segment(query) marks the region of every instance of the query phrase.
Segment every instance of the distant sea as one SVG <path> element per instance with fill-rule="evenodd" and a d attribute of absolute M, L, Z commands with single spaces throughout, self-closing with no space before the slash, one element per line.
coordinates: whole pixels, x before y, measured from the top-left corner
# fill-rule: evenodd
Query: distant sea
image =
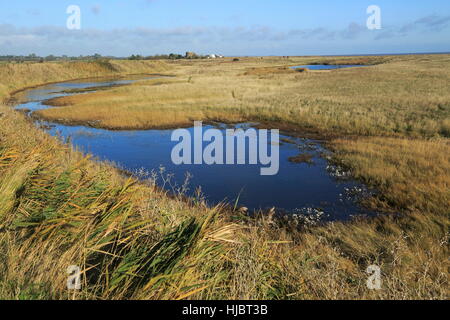
<path fill-rule="evenodd" d="M 317 55 L 320 56 L 330 57 L 335 56 L 383 56 L 402 55 L 433 55 L 446 54 L 450 54 L 450 52 L 423 52 L 421 53 L 389 53 L 369 54 L 356 54 L 336 55 Z"/>
<path fill-rule="evenodd" d="M 418 55 L 433 55 L 450 54 L 450 52 L 416 52 L 414 53 L 387 53 L 365 54 L 337 54 L 323 55 L 319 54 L 315 55 L 286 55 L 284 56 L 298 57 L 347 57 L 352 56 L 356 57 L 361 56 L 385 56 Z M 229 57 L 262 57 L 260 56 L 248 55 L 246 56 L 226 56 Z M 276 57 L 277 56 L 282 56 L 284 55 L 272 55 L 272 56 Z M 265 55 L 266 57 L 270 57 L 271 55 Z"/>

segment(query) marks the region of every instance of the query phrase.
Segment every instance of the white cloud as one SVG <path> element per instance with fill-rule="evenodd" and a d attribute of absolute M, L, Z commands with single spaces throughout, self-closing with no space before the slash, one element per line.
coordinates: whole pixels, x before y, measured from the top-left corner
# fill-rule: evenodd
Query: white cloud
<path fill-rule="evenodd" d="M 90 54 L 97 52 L 106 55 L 126 56 L 137 53 L 145 55 L 175 52 L 196 51 L 200 53 L 216 52 L 229 55 L 266 54 L 280 54 L 285 55 L 311 53 L 328 47 L 328 53 L 333 53 L 335 48 L 352 48 L 365 45 L 370 48 L 367 43 L 372 40 L 378 40 L 380 46 L 388 41 L 394 43 L 396 39 L 403 38 L 408 34 L 413 36 L 416 29 L 441 31 L 450 25 L 450 17 L 428 16 L 401 27 L 396 27 L 385 28 L 381 31 L 370 31 L 363 26 L 353 22 L 346 28 L 342 30 L 331 30 L 326 28 L 304 29 L 278 30 L 265 26 L 241 27 L 199 27 L 189 26 L 173 28 L 145 28 L 102 30 L 96 29 L 69 30 L 64 27 L 50 26 L 42 26 L 30 28 L 18 27 L 8 24 L 0 25 L 0 54 L 27 54 L 33 51 L 40 55 L 55 54 L 65 54 L 69 55 Z M 273 52 L 274 48 L 280 52 Z M 101 11 L 99 6 L 97 13 Z"/>

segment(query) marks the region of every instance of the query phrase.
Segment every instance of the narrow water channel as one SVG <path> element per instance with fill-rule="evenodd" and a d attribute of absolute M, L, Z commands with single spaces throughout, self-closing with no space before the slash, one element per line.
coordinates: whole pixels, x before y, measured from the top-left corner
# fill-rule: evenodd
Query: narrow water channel
<path fill-rule="evenodd" d="M 347 68 L 367 67 L 367 65 L 322 65 L 319 64 L 315 65 L 309 65 L 295 66 L 290 68 L 297 69 L 302 68 L 312 70 L 331 70 Z"/>
<path fill-rule="evenodd" d="M 69 139 L 74 146 L 83 152 L 92 154 L 100 159 L 114 162 L 118 167 L 137 174 L 142 178 L 157 177 L 156 183 L 172 192 L 176 192 L 182 189 L 187 195 L 195 196 L 199 188 L 208 203 L 212 205 L 222 202 L 244 206 L 251 210 L 264 209 L 275 207 L 285 212 L 304 215 L 319 214 L 324 221 L 347 220 L 353 216 L 369 213 L 358 205 L 358 200 L 368 192 L 364 186 L 357 182 L 347 178 L 343 179 L 344 173 L 329 163 L 330 152 L 317 141 L 280 135 L 279 152 L 279 173 L 272 176 L 261 176 L 259 165 L 176 165 L 172 162 L 171 151 L 177 143 L 171 140 L 172 130 L 153 130 L 113 131 L 81 126 L 72 126 L 45 122 L 45 128 L 51 135 L 60 137 L 65 140 Z M 21 98 L 21 102 L 15 109 L 24 109 L 31 113 L 36 110 L 47 108 L 42 102 L 48 99 L 69 94 L 70 90 L 104 86 L 122 85 L 137 81 L 136 79 L 100 81 L 76 81 L 48 85 L 26 91 Z M 223 124 L 205 125 L 204 130 L 215 127 L 224 133 L 229 126 Z M 250 128 L 253 124 L 238 124 L 239 128 Z M 187 128 L 192 133 L 194 128 Z"/>

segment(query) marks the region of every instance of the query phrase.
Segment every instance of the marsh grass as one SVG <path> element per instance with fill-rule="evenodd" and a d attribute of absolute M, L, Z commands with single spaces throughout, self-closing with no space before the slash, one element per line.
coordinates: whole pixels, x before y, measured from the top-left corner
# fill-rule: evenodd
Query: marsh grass
<path fill-rule="evenodd" d="M 337 73 L 274 74 L 243 76 L 246 69 L 254 67 L 256 59 L 244 58 L 237 62 L 202 62 L 201 68 L 193 61 L 178 62 L 169 67 L 180 76 L 173 79 L 160 79 L 90 94 L 78 107 L 89 113 L 89 102 L 103 110 L 117 111 L 116 106 L 125 105 L 130 117 L 138 110 L 163 117 L 179 115 L 179 124 L 192 116 L 251 118 L 285 120 L 302 127 L 306 125 L 340 131 L 341 137 L 327 141 L 335 151 L 335 160 L 379 192 L 366 204 L 390 213 L 379 217 L 312 227 L 287 224 L 266 214 L 251 218 L 221 206 L 211 208 L 199 199 L 187 199 L 181 195 L 172 196 L 148 183 L 124 175 L 107 163 L 95 161 L 33 126 L 23 114 L 1 104 L 0 112 L 0 298 L 7 299 L 448 299 L 448 264 L 449 143 L 439 133 L 441 114 L 430 112 L 439 103 L 447 105 L 444 79 L 448 80 L 448 71 L 439 67 L 446 56 L 426 57 L 392 59 L 392 65 L 378 65 L 371 71 L 341 70 Z M 2 85 L 9 90 L 67 78 L 73 73 L 79 78 L 86 73 L 72 71 L 70 66 L 49 65 L 50 70 L 62 68 L 60 74 L 47 78 L 44 64 L 28 71 L 36 76 Z M 374 263 L 382 268 L 382 291 L 372 291 L 366 288 L 366 267 Z M 66 290 L 67 268 L 72 264 L 82 268 L 82 290 L 78 292 Z M 390 124 L 398 123 L 416 113 L 419 125 L 411 130 L 391 130 Z M 257 63 L 264 68 L 280 62 L 280 58 L 265 58 Z M 133 62 L 114 62 L 126 70 L 135 73 Z M 146 74 L 154 71 L 151 66 L 137 63 L 135 67 Z M 383 136 L 345 136 L 346 132 L 367 134 L 377 132 Z M 429 131 L 421 131 L 420 119 L 431 122 Z M 100 67 L 94 64 L 83 67 L 87 74 Z M 290 57 L 285 63 L 314 62 Z M 306 124 L 301 122 L 303 112 L 312 118 Z M 368 98 L 357 91 L 369 87 Z M 24 70 L 15 70 L 8 77 L 21 75 Z M 379 82 L 366 82 L 365 77 L 378 78 Z M 433 79 L 433 84 L 422 80 L 424 76 Z M 380 100 L 376 103 L 371 100 L 376 93 Z M 189 113 L 179 113 L 183 105 Z"/>
<path fill-rule="evenodd" d="M 407 56 L 387 59 L 381 65 L 375 57 L 371 67 L 300 73 L 288 68 L 294 60 L 281 59 L 275 60 L 271 64 L 287 63 L 287 66 L 272 66 L 267 62 L 255 59 L 236 63 L 221 63 L 201 62 L 191 65 L 178 65 L 176 69 L 177 78 L 166 80 L 151 80 L 111 90 L 54 99 L 52 104 L 64 107 L 38 111 L 35 115 L 48 120 L 80 124 L 94 119 L 98 121 L 95 126 L 110 129 L 142 129 L 184 126 L 189 125 L 193 120 L 242 121 L 255 121 L 287 124 L 305 129 L 312 128 L 325 134 L 330 132 L 338 134 L 405 136 L 422 137 L 448 136 L 450 129 L 450 95 L 447 89 L 450 70 L 450 63 L 446 55 L 436 55 L 424 60 Z M 354 63 L 358 61 L 345 59 L 332 61 L 336 63 Z M 298 64 L 311 62 L 297 58 Z"/>
<path fill-rule="evenodd" d="M 169 71 L 170 67 L 163 62 L 155 61 L 141 61 L 137 62 L 112 60 L 110 61 L 82 62 L 52 62 L 27 64 L 14 64 L 12 63 L 0 64 L 0 74 L 3 76 L 0 84 L 0 96 L 2 100 L 6 98 L 11 94 L 28 87 L 44 84 L 84 78 L 116 76 L 130 74 L 153 73 L 157 73 Z"/>

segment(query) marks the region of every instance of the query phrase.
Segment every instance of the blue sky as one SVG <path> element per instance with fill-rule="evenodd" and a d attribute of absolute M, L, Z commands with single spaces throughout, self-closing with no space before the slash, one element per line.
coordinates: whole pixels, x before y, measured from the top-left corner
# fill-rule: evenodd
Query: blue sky
<path fill-rule="evenodd" d="M 38 1 L 26 0 L 0 0 L 0 54 L 61 54 L 74 55 L 100 53 L 106 55 L 126 56 L 134 53 L 146 55 L 162 53 L 193 51 L 200 53 L 219 53 L 227 55 L 267 55 L 360 54 L 422 52 L 450 52 L 450 0 L 370 0 L 320 0 L 312 1 L 290 0 L 228 0 L 224 1 L 184 0 L 42 0 Z M 382 15 L 382 30 L 368 30 L 366 26 L 367 15 L 366 10 L 369 5 L 379 5 Z M 70 5 L 78 5 L 81 9 L 81 30 L 68 30 L 66 26 L 66 8 Z"/>

